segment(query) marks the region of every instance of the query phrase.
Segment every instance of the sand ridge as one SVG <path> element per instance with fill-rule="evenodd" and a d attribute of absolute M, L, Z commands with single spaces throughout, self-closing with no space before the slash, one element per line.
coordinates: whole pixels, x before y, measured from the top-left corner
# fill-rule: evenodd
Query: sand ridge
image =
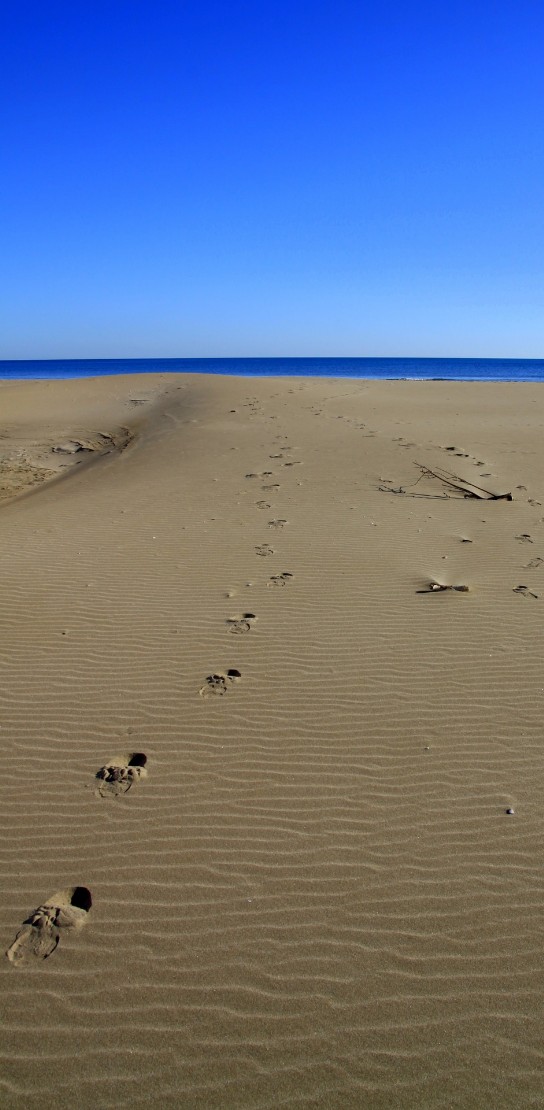
<path fill-rule="evenodd" d="M 13 386 L 1 419 L 15 451 L 24 425 L 25 446 L 84 442 L 126 426 L 131 445 L 1 505 L 3 602 L 0 701 L 3 813 L 1 929 L 6 951 L 26 919 L 28 951 L 20 969 L 3 962 L 2 1105 L 33 1107 L 53 1090 L 56 1105 L 109 1106 L 300 1107 L 537 1105 L 542 1086 L 540 937 L 544 892 L 539 772 L 542 766 L 544 539 L 541 387 L 453 383 L 256 380 L 163 376 Z M 435 478 L 420 481 L 420 464 L 513 495 L 511 503 L 460 496 Z M 57 932 L 68 891 L 93 893 L 84 928 Z M 64 884 L 64 899 L 46 897 Z"/>

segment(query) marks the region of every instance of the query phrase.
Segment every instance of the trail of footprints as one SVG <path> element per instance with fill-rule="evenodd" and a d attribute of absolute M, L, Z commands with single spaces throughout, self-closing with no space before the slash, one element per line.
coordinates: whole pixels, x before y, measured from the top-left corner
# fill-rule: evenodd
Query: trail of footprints
<path fill-rule="evenodd" d="M 449 592 L 466 593 L 470 592 L 470 587 L 466 585 L 440 582 L 432 580 L 415 591 L 420 594 L 440 593 Z M 462 458 L 468 459 L 476 466 L 481 467 L 486 466 L 485 462 L 454 446 L 447 446 L 440 449 Z M 528 585 L 521 584 L 513 587 L 513 592 L 526 598 L 538 599 L 540 595 L 531 590 Z M 544 564 L 544 557 L 536 556 L 527 563 L 523 565 L 523 569 L 536 569 Z M 532 536 L 524 532 L 513 535 L 516 541 L 525 544 L 531 544 L 535 542 Z M 416 444 L 407 442 L 402 437 L 398 437 L 392 441 L 399 444 L 399 446 L 413 448 Z M 532 498 L 528 498 L 527 503 L 534 507 L 539 506 L 540 502 Z M 481 472 L 479 477 L 484 478 L 494 477 L 489 471 Z M 393 484 L 391 479 L 380 479 L 384 484 L 384 488 Z M 527 492 L 527 487 L 519 484 L 515 489 L 521 492 Z M 468 543 L 474 542 L 468 537 L 461 537 L 459 542 Z M 395 493 L 405 492 L 401 487 L 399 490 L 393 489 Z M 472 484 L 467 480 L 468 485 Z"/>
<path fill-rule="evenodd" d="M 27 963 L 48 958 L 57 948 L 63 934 L 81 929 L 87 921 L 92 904 L 92 895 L 86 887 L 76 886 L 58 892 L 49 898 L 26 918 L 6 954 L 11 963 L 18 967 Z M 117 798 L 128 793 L 135 783 L 147 776 L 147 757 L 142 752 L 129 752 L 112 758 L 96 772 L 97 796 Z M 215 672 L 207 676 L 199 691 L 201 698 L 224 697 L 241 679 L 241 671 L 232 667 L 223 672 Z M 251 611 L 225 619 L 229 633 L 238 635 L 250 632 L 258 616 Z M 415 592 L 423 594 L 469 593 L 469 586 L 431 581 Z M 294 576 L 291 572 L 283 571 L 270 576 L 266 584 L 269 588 L 284 588 L 292 582 Z M 283 459 L 292 448 L 286 446 L 269 457 L 288 469 L 301 464 L 301 460 Z M 263 558 L 275 555 L 275 549 L 266 541 L 254 547 L 256 556 Z M 464 458 L 470 458 L 478 466 L 486 465 L 457 448 L 448 446 L 444 450 Z M 278 530 L 289 524 L 285 518 L 278 517 L 268 520 L 268 527 Z M 274 476 L 272 471 L 246 473 L 247 480 L 267 479 Z M 539 596 L 524 585 L 517 585 L 513 591 L 526 598 Z M 536 556 L 525 565 L 525 569 L 536 569 L 544 563 L 544 558 Z M 520 533 L 514 537 L 519 543 L 534 543 L 529 533 Z M 254 505 L 259 511 L 273 508 L 267 500 L 258 500 Z M 252 398 L 248 403 L 252 415 L 256 415 L 261 411 Z M 280 484 L 275 482 L 261 486 L 262 490 L 280 489 Z M 399 445 L 407 447 L 415 446 L 399 438 Z M 461 537 L 461 543 L 472 543 L 469 537 Z M 537 505 L 533 498 L 528 500 L 530 504 Z M 514 812 L 510 807 L 506 812 L 510 814 Z"/>
<path fill-rule="evenodd" d="M 467 460 L 479 469 L 479 477 L 485 479 L 494 477 L 493 473 L 487 468 L 489 464 L 459 446 L 448 444 L 436 444 L 435 447 L 453 458 L 459 458 Z M 470 592 L 470 587 L 462 584 L 435 581 L 431 579 L 415 591 L 420 594 L 439 594 L 466 593 Z M 528 585 L 520 584 L 512 588 L 514 593 L 525 598 L 538 599 L 540 595 L 532 590 Z M 365 430 L 366 437 L 375 436 L 375 432 L 366 428 L 365 424 L 340 414 L 336 418 L 350 424 L 357 430 Z M 393 438 L 392 442 L 405 449 L 412 449 L 419 445 L 401 436 Z M 536 556 L 524 565 L 522 569 L 536 569 L 544 564 L 544 557 Z M 519 543 L 534 543 L 532 536 L 527 533 L 521 533 L 514 537 Z M 323 416 L 323 409 L 314 405 L 309 410 L 316 416 Z M 535 508 L 541 506 L 541 502 L 533 497 L 527 499 L 528 504 Z M 527 486 L 519 485 L 515 488 L 520 492 L 527 492 Z M 473 543 L 472 539 L 467 538 L 460 538 L 462 543 Z M 390 479 L 379 479 L 385 483 L 391 484 Z M 279 454 L 270 458 L 282 458 Z"/>
<path fill-rule="evenodd" d="M 17 967 L 51 956 L 59 944 L 62 936 L 85 925 L 92 905 L 92 896 L 87 887 L 77 886 L 54 894 L 26 918 L 6 954 L 10 962 Z M 98 796 L 114 798 L 127 793 L 135 782 L 147 775 L 147 758 L 144 753 L 134 752 L 113 757 L 95 773 L 98 784 L 96 792 Z"/>
<path fill-rule="evenodd" d="M 63 935 L 79 930 L 86 924 L 92 904 L 91 892 L 82 885 L 56 892 L 29 914 L 6 953 L 8 959 L 16 967 L 47 959 L 55 952 Z M 147 756 L 141 752 L 127 752 L 113 757 L 95 773 L 96 795 L 101 798 L 115 799 L 127 794 L 133 786 L 147 775 Z M 202 698 L 224 697 L 241 679 L 241 671 L 231 666 L 225 672 L 215 672 L 207 676 L 199 691 Z M 257 619 L 256 613 L 244 612 L 239 615 L 227 618 L 226 625 L 229 632 L 237 635 L 249 633 Z M 292 572 L 284 571 L 270 576 L 266 586 L 285 586 L 293 579 Z M 256 557 L 265 558 L 275 555 L 275 549 L 266 541 L 254 547 Z M 280 530 L 289 523 L 285 518 L 278 517 L 268 521 L 268 527 Z M 248 473 L 245 478 L 259 480 L 273 478 L 273 472 L 268 470 L 258 473 Z M 267 500 L 260 500 L 255 503 L 258 510 L 269 510 L 272 506 Z M 282 451 L 270 456 L 281 461 L 292 448 L 283 446 Z M 261 488 L 266 491 L 280 488 L 280 483 L 266 483 Z M 289 468 L 300 464 L 300 460 L 287 459 L 282 465 Z M 248 404 L 253 415 L 260 411 L 251 400 Z"/>
<path fill-rule="evenodd" d="M 63 934 L 78 930 L 85 924 L 92 905 L 92 895 L 86 887 L 77 886 L 54 894 L 38 907 L 26 918 L 6 954 L 11 963 L 18 967 L 31 962 L 47 959 L 56 950 Z M 140 752 L 129 752 L 113 757 L 95 773 L 98 797 L 117 798 L 128 793 L 136 783 L 147 775 L 147 756 Z M 200 696 L 204 698 L 224 697 L 233 686 L 241 680 L 241 672 L 232 666 L 224 672 L 215 672 L 207 676 L 199 691 Z M 245 612 L 240 615 L 228 618 L 226 624 L 231 634 L 248 634 L 257 618 L 253 612 Z M 293 579 L 292 572 L 283 571 L 270 577 L 266 586 L 285 586 Z M 263 558 L 275 555 L 275 550 L 267 541 L 255 546 L 255 555 Z M 248 473 L 245 478 L 261 480 L 273 477 L 272 470 L 258 473 Z M 274 518 L 267 523 L 270 528 L 281 529 L 289 522 L 284 518 Z M 258 509 L 271 509 L 270 502 L 262 500 L 255 503 Z M 279 489 L 279 482 L 262 485 L 263 490 Z M 299 464 L 299 460 L 288 460 L 281 464 L 289 468 Z M 271 457 L 283 460 L 283 451 Z M 259 411 L 251 404 L 253 413 Z"/>
<path fill-rule="evenodd" d="M 232 688 L 233 684 L 241 681 L 241 672 L 233 667 L 224 672 L 219 672 L 208 675 L 199 691 L 200 696 L 204 698 L 225 696 Z M 229 633 L 238 635 L 249 634 L 257 618 L 255 613 L 245 612 L 240 615 L 228 617 L 226 623 Z M 286 459 L 286 455 L 294 449 L 290 446 L 282 446 L 282 449 L 269 455 L 270 459 L 277 461 L 284 467 L 292 467 L 302 464 L 301 460 Z M 284 587 L 290 583 L 294 576 L 291 572 L 283 571 L 270 576 L 266 584 L 267 587 Z M 253 547 L 257 557 L 266 558 L 276 554 L 275 548 L 268 542 L 263 542 Z M 269 470 L 253 471 L 244 474 L 247 480 L 260 480 L 275 477 L 274 472 Z M 268 521 L 268 527 L 279 530 L 285 527 L 288 523 L 287 519 L 278 517 Z M 274 482 L 260 486 L 264 492 L 280 488 L 280 483 Z M 271 509 L 270 502 L 259 500 L 255 503 L 257 509 Z"/>
<path fill-rule="evenodd" d="M 427 583 L 415 592 L 421 594 L 451 592 L 466 593 L 470 592 L 470 587 L 466 585 L 438 582 L 433 580 Z M 519 584 L 512 588 L 514 593 L 525 598 L 531 598 L 538 600 L 540 595 L 537 593 L 526 584 Z M 544 564 L 544 558 L 540 556 L 536 556 L 526 564 L 523 564 L 523 569 L 528 569 L 532 570 L 537 569 Z M 522 533 L 514 536 L 514 539 L 521 543 L 534 543 L 533 538 L 527 533 Z M 461 537 L 460 543 L 472 543 L 473 541 L 466 537 Z"/>

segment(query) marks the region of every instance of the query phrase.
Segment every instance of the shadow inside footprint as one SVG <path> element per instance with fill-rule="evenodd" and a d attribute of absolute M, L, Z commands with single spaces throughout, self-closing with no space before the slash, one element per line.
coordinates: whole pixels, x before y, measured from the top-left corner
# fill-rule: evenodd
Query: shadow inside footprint
<path fill-rule="evenodd" d="M 204 685 L 200 688 L 199 695 L 205 697 L 212 696 L 222 696 L 228 692 L 231 683 L 240 681 L 241 677 L 241 672 L 236 669 L 232 668 L 225 673 L 217 673 L 207 676 Z"/>
<path fill-rule="evenodd" d="M 278 528 L 282 528 L 288 523 L 286 519 L 278 518 L 268 522 L 269 527 Z"/>
<path fill-rule="evenodd" d="M 519 585 L 512 590 L 524 597 L 531 597 L 538 600 L 539 595 L 530 590 L 528 586 L 524 585 Z"/>
<path fill-rule="evenodd" d="M 244 613 L 241 617 L 231 618 L 227 620 L 227 624 L 229 627 L 229 631 L 234 634 L 243 634 L 249 632 L 251 629 L 251 624 L 256 618 L 255 614 L 251 613 Z"/>
<path fill-rule="evenodd" d="M 263 543 L 255 547 L 255 551 L 258 556 L 265 557 L 274 554 L 274 550 L 269 543 Z"/>
<path fill-rule="evenodd" d="M 128 792 L 135 781 L 147 775 L 146 765 L 147 757 L 142 753 L 126 753 L 128 754 L 112 758 L 108 764 L 104 766 L 96 773 L 96 777 L 100 782 L 98 792 L 101 797 L 108 795 L 115 796 Z"/>
<path fill-rule="evenodd" d="M 29 915 L 6 954 L 9 960 L 16 966 L 20 966 L 28 960 L 48 958 L 55 950 L 59 943 L 62 929 L 79 929 L 85 924 L 92 902 L 90 891 L 85 887 L 78 886 L 57 893 Z"/>

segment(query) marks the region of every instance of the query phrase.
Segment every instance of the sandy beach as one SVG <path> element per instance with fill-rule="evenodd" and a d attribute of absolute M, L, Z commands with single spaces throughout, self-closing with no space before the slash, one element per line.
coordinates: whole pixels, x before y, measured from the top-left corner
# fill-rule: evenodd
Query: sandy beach
<path fill-rule="evenodd" d="M 542 1106 L 544 1076 L 542 1040 L 544 868 L 542 784 L 544 743 L 544 385 L 523 384 L 239 378 L 160 374 L 63 381 L 0 383 L 1 636 L 0 641 L 1 1002 L 0 1106 L 19 1109 L 145 1106 L 193 1110 L 301 1110 Z"/>

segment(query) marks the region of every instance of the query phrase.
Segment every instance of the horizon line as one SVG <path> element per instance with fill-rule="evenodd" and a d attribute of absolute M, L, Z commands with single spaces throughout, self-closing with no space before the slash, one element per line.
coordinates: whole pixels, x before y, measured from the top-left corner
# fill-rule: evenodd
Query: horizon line
<path fill-rule="evenodd" d="M 390 360 L 445 361 L 527 361 L 535 362 L 544 361 L 544 357 L 521 355 L 517 356 L 483 355 L 385 355 L 380 355 L 178 355 L 174 356 L 154 355 L 90 356 L 68 356 L 36 358 L 21 357 L 11 358 L 0 357 L 0 363 L 31 362 L 101 362 L 136 361 L 256 361 L 310 360 L 361 361 Z"/>

